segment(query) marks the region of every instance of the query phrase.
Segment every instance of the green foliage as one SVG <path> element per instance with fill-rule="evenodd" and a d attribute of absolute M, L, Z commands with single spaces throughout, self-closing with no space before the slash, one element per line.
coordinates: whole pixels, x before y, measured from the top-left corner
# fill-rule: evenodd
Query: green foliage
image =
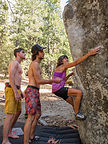
<path fill-rule="evenodd" d="M 45 51 L 45 58 L 42 63 L 42 72 L 44 77 L 49 78 L 51 77 L 56 65 L 57 60 L 59 56 L 63 54 L 67 54 L 71 58 L 69 46 L 65 32 L 62 17 L 61 19 L 60 6 L 60 1 L 58 0 L 15 0 L 15 3 L 11 5 L 11 3 L 2 3 L 2 1 L 0 1 L 0 6 L 2 7 L 2 11 L 0 11 L 0 21 L 1 25 L 0 30 L 0 48 L 2 48 L 2 52 L 0 52 L 0 60 L 2 67 L 0 70 L 7 73 L 7 66 L 12 59 L 13 57 L 13 50 L 17 47 L 21 47 L 25 49 L 26 53 L 26 59 L 23 63 L 22 66 L 24 70 L 24 74 L 27 75 L 28 73 L 28 67 L 30 63 L 31 59 L 31 48 L 34 44 L 38 43 L 43 46 L 48 47 Z M 8 60 L 8 62 L 5 61 Z"/>
<path fill-rule="evenodd" d="M 0 65 L 1 63 L 0 68 L 0 72 L 5 74 L 5 76 L 7 75 L 8 71 L 8 65 L 10 61 L 10 59 L 11 61 L 13 56 L 11 52 L 11 51 L 13 47 L 12 43 L 9 41 L 9 35 L 8 28 L 9 30 L 8 23 L 8 6 L 6 2 L 4 2 L 0 1 L 0 8 L 1 6 L 0 13 Z"/>

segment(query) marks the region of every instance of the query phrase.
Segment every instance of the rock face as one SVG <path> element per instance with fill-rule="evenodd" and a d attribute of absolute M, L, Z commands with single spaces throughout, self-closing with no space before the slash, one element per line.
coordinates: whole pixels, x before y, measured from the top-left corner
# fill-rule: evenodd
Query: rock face
<path fill-rule="evenodd" d="M 63 16 L 64 23 L 66 31 L 68 37 L 73 59 L 75 60 L 87 53 L 90 49 L 95 47 L 99 45 L 101 45 L 100 51 L 97 55 L 89 57 L 89 58 L 76 67 L 76 73 L 74 77 L 74 81 L 76 86 L 83 90 L 84 94 L 82 101 L 81 107 L 81 111 L 87 115 L 87 119 L 83 122 L 79 122 L 79 131 L 83 144 L 108 144 L 108 1 L 106 0 L 70 0 L 69 4 L 66 5 L 64 9 Z"/>

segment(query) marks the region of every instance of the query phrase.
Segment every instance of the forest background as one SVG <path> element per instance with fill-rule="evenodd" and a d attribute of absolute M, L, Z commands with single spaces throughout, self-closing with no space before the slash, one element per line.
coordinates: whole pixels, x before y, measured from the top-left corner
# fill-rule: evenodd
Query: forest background
<path fill-rule="evenodd" d="M 22 64 L 23 74 L 23 78 L 26 78 L 28 74 L 28 67 L 30 63 L 31 59 L 31 47 L 35 44 L 37 43 L 45 47 L 47 47 L 45 51 L 45 57 L 43 61 L 42 62 L 42 76 L 45 78 L 51 78 L 53 73 L 56 66 L 57 60 L 60 55 L 64 54 L 68 55 L 70 61 L 71 59 L 72 61 L 68 40 L 65 31 L 63 23 L 62 14 L 60 6 L 60 0 L 7 0 L 0 0 L 0 73 L 5 77 L 9 76 L 8 75 L 8 66 L 9 64 L 14 58 L 13 52 L 15 48 L 19 48 L 19 47 L 24 49 L 26 53 L 26 58 L 23 62 Z"/>

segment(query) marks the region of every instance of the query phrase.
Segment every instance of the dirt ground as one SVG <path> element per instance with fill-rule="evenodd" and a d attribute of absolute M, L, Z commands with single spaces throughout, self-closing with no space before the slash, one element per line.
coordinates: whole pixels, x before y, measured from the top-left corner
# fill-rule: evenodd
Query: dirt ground
<path fill-rule="evenodd" d="M 71 105 L 70 105 L 60 98 L 51 93 L 51 85 L 42 85 L 40 89 L 40 97 L 42 108 L 42 115 L 39 121 L 39 124 L 43 125 L 56 126 L 67 126 L 71 125 L 71 124 L 74 119 L 74 115 L 73 110 Z M 4 88 L 6 80 L 0 80 L 0 125 L 3 125 L 4 117 L 5 119 L 4 109 L 5 101 Z M 18 120 L 20 122 L 25 122 L 25 102 L 23 98 L 22 103 L 22 112 Z M 27 81 L 23 81 L 22 84 L 22 90 L 23 92 L 27 85 Z"/>

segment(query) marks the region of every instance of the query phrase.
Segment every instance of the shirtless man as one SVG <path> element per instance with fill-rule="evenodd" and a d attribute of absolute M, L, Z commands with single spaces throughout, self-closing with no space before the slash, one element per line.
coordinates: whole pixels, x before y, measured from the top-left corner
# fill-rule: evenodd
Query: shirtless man
<path fill-rule="evenodd" d="M 46 80 L 41 77 L 41 69 L 40 65 L 41 61 L 44 57 L 44 52 L 43 50 L 44 48 L 37 44 L 33 46 L 31 51 L 32 53 L 32 61 L 29 67 L 28 75 L 29 79 L 29 84 L 27 88 L 26 87 L 25 96 L 25 110 L 28 115 L 28 117 L 25 124 L 24 129 L 24 144 L 29 144 L 29 141 L 35 140 L 35 128 L 37 124 L 39 117 L 40 119 L 41 113 L 41 108 L 39 92 L 40 84 L 49 84 L 62 82 L 60 78 L 54 79 Z"/>
<path fill-rule="evenodd" d="M 15 138 L 19 138 L 19 136 L 17 136 L 13 135 L 11 131 L 19 116 L 21 112 L 21 97 L 23 97 L 23 93 L 21 91 L 21 78 L 22 70 L 20 64 L 23 59 L 25 59 L 25 54 L 23 49 L 21 48 L 19 48 L 14 50 L 14 54 L 16 59 L 10 63 L 8 68 L 9 76 L 9 83 L 6 83 L 5 92 L 5 112 L 7 115 L 6 114 L 6 119 L 4 120 L 3 133 L 3 140 L 2 144 L 11 144 L 8 139 L 8 137 Z"/>

